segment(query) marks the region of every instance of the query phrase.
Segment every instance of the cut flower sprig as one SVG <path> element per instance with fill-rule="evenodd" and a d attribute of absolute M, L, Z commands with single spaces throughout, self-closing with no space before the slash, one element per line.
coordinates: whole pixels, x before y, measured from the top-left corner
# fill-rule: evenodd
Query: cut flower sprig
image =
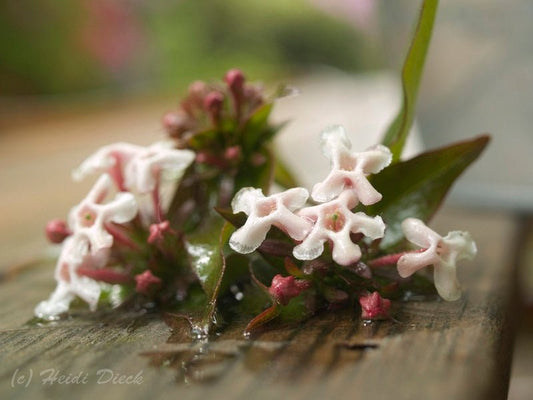
<path fill-rule="evenodd" d="M 379 241 L 385 236 L 386 225 L 380 215 L 368 216 L 363 211 L 353 212 L 361 205 L 370 205 L 378 203 L 382 196 L 369 181 L 371 174 L 377 174 L 391 163 L 391 153 L 386 146 L 377 146 L 360 153 L 352 152 L 349 140 L 342 126 L 331 126 L 321 134 L 322 148 L 331 165 L 331 171 L 325 180 L 314 185 L 312 197 L 318 204 L 308 205 L 309 194 L 305 188 L 295 187 L 266 197 L 259 189 L 246 187 L 238 192 L 232 202 L 233 212 L 246 214 L 246 221 L 234 231 L 229 240 L 232 250 L 242 254 L 250 254 L 256 250 L 266 256 L 283 257 L 287 275 L 275 274 L 267 291 L 271 297 L 273 310 L 285 306 L 294 298 L 307 291 L 315 297 L 313 304 L 331 305 L 357 298 L 361 308 L 361 316 L 367 319 L 386 318 L 389 314 L 390 300 L 381 297 L 379 291 L 387 292 L 391 288 L 373 279 L 372 270 L 390 266 L 397 267 L 397 281 L 408 277 L 421 268 L 433 265 L 435 273 L 435 285 L 438 293 L 445 300 L 452 301 L 460 298 L 460 288 L 456 275 L 456 262 L 462 259 L 472 259 L 476 252 L 476 247 L 469 233 L 454 231 L 443 238 L 426 226 L 420 219 L 408 218 L 403 221 L 402 228 L 406 238 L 422 249 L 406 250 L 399 253 L 383 255 L 379 248 Z M 266 313 L 264 322 L 272 320 L 272 313 Z M 275 230 L 271 238 L 267 235 L 272 226 Z M 285 245 L 285 253 L 280 253 L 281 242 Z M 256 327 L 262 323 L 255 319 L 252 324 Z M 288 240 L 280 241 L 280 233 Z M 273 247 L 272 241 L 277 241 L 278 245 Z"/>
<path fill-rule="evenodd" d="M 474 258 L 477 248 L 468 232 L 454 231 L 443 237 L 426 226 L 440 206 L 453 183 L 482 152 L 490 138 L 485 135 L 428 151 L 408 160 L 402 159 L 402 151 L 414 119 L 417 95 L 439 0 L 424 0 L 402 72 L 402 106 L 379 143 L 363 152 L 354 152 L 342 126 L 328 127 L 321 136 L 324 155 L 329 159 L 331 168 L 310 190 L 301 187 L 276 155 L 271 141 L 282 125 L 269 121 L 275 99 L 287 93 L 284 87 L 268 97 L 261 85 L 251 84 L 239 69 L 228 70 L 221 82 L 194 82 L 177 108 L 166 113 L 162 121 L 169 140 L 145 147 L 121 142 L 105 146 L 86 159 L 73 174 L 77 180 L 99 175 L 90 194 L 73 209 L 68 220 L 54 219 L 45 228 L 50 242 L 62 245 L 55 273 L 57 287 L 48 300 L 41 302 L 34 311 L 39 318 L 55 319 L 66 313 L 79 297 L 93 310 L 104 303 L 159 307 L 185 317 L 191 323 L 193 336 L 203 339 L 234 316 L 250 319 L 244 333 L 250 333 L 271 320 L 300 321 L 322 310 L 332 312 L 341 307 L 350 307 L 364 319 L 386 319 L 395 314 L 394 300 L 421 289 L 424 278 L 416 272 L 426 267 L 433 268 L 435 289 L 444 300 L 459 300 L 461 293 L 456 270 L 458 261 Z M 277 193 L 269 193 L 275 182 Z"/>

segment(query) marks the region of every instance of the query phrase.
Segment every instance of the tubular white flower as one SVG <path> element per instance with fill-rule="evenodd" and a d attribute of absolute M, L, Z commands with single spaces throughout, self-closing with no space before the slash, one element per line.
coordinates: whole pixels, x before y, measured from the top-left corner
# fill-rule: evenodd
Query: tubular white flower
<path fill-rule="evenodd" d="M 48 300 L 40 302 L 35 309 L 34 312 L 37 317 L 48 319 L 68 311 L 71 302 L 77 296 L 89 304 L 90 310 L 95 311 L 101 291 L 100 285 L 95 281 L 87 277 L 78 275 L 76 270 L 82 266 L 89 266 L 92 268 L 99 268 L 105 266 L 109 256 L 109 249 L 102 249 L 94 254 L 89 251 L 89 242 L 85 236 L 75 234 L 64 241 L 61 253 L 56 266 L 55 277 L 57 284 L 56 288 L 50 296 Z"/>
<path fill-rule="evenodd" d="M 147 193 L 153 191 L 158 185 L 160 179 L 177 179 L 182 173 L 193 161 L 195 157 L 194 151 L 186 150 L 180 150 L 172 148 L 172 143 L 168 142 L 157 142 L 146 148 L 135 156 L 125 166 L 124 170 L 125 182 L 125 186 L 130 189 L 134 189 L 141 193 Z"/>
<path fill-rule="evenodd" d="M 476 244 L 468 232 L 455 231 L 449 232 L 447 236 L 443 237 L 426 226 L 420 219 L 408 218 L 402 222 L 402 229 L 407 239 L 414 244 L 426 250 L 419 253 L 409 253 L 402 256 L 398 261 L 397 268 L 401 277 L 408 277 L 420 269 L 430 265 L 434 265 L 434 278 L 435 286 L 440 296 L 447 301 L 453 301 L 459 299 L 461 295 L 461 291 L 456 272 L 456 262 L 463 259 L 473 260 L 477 252 Z"/>
<path fill-rule="evenodd" d="M 112 246 L 113 242 L 113 237 L 109 234 L 105 228 L 105 224 L 110 222 L 119 223 L 124 223 L 133 219 L 139 210 L 135 198 L 131 193 L 121 192 L 116 195 L 114 199 L 107 203 L 103 203 L 104 199 L 113 188 L 111 177 L 107 174 L 103 174 L 97 181 L 86 197 L 76 206 L 71 211 L 69 217 L 69 224 L 71 229 L 75 235 L 85 237 L 89 243 L 91 253 L 94 254 L 103 248 L 108 248 Z"/>
<path fill-rule="evenodd" d="M 72 173 L 72 178 L 76 181 L 80 181 L 89 175 L 107 172 L 112 176 L 119 190 L 125 191 L 124 180 L 124 168 L 130 161 L 134 157 L 142 154 L 145 149 L 144 147 L 122 142 L 107 145 L 102 147 L 90 156 L 77 168 Z"/>
<path fill-rule="evenodd" d="M 390 150 L 382 145 L 374 146 L 363 152 L 356 153 L 351 151 L 351 144 L 342 126 L 332 126 L 324 131 L 321 137 L 324 155 L 331 161 L 331 171 L 324 181 L 315 185 L 312 191 L 312 197 L 315 201 L 322 202 L 330 201 L 345 190 L 351 190 L 355 192 L 360 202 L 366 205 L 373 204 L 381 200 L 382 196 L 369 182 L 366 176 L 377 173 L 390 164 L 392 157 Z"/>
<path fill-rule="evenodd" d="M 292 238 L 296 240 L 303 240 L 313 225 L 306 219 L 295 215 L 293 211 L 303 206 L 307 200 L 309 195 L 307 190 L 303 188 L 293 188 L 284 192 L 265 197 L 260 189 L 248 187 L 240 190 L 232 200 L 232 208 L 234 213 L 244 212 L 248 217 L 246 223 L 232 234 L 229 243 L 232 249 L 243 254 L 250 253 L 257 249 L 264 240 L 272 225 L 276 226 L 284 231 Z"/>
<path fill-rule="evenodd" d="M 158 142 L 146 147 L 121 142 L 102 147 L 96 152 L 85 160 L 73 173 L 74 180 L 80 180 L 91 174 L 106 172 L 110 174 L 121 191 L 125 190 L 145 193 L 155 190 L 161 178 L 177 178 L 194 159 L 194 151 L 173 149 L 171 142 Z"/>
<path fill-rule="evenodd" d="M 335 262 L 341 265 L 349 265 L 358 261 L 362 255 L 359 246 L 351 241 L 350 233 L 362 233 L 366 236 L 375 239 L 383 237 L 385 228 L 385 224 L 380 216 L 372 218 L 361 212 L 354 213 L 350 210 L 358 203 L 353 191 L 344 191 L 338 198 L 327 203 L 301 209 L 297 214 L 311 220 L 314 224 L 313 228 L 301 244 L 297 245 L 293 250 L 293 255 L 299 260 L 311 260 L 316 258 L 324 252 L 324 242 L 329 241 L 333 244 L 332 256 Z"/>

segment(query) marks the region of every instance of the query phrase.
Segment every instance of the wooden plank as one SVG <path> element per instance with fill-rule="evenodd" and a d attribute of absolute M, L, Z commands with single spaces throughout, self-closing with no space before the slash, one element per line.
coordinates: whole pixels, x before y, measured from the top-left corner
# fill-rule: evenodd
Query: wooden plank
<path fill-rule="evenodd" d="M 466 290 L 463 299 L 454 303 L 432 300 L 403 302 L 395 305 L 394 320 L 364 326 L 351 310 L 321 314 L 296 327 L 288 326 L 268 329 L 249 341 L 242 336 L 243 322 L 231 326 L 210 342 L 195 343 L 190 340 L 186 325 L 168 321 L 157 313 L 133 312 L 79 313 L 66 320 L 39 326 L 28 324 L 35 304 L 52 290 L 53 284 L 50 264 L 42 268 L 30 268 L 3 280 L 0 295 L 0 398 L 68 397 L 77 399 L 112 398 L 141 399 L 151 397 L 190 399 L 265 399 L 269 398 L 314 399 L 335 398 L 394 399 L 494 399 L 505 398 L 507 392 L 512 339 L 512 320 L 509 313 L 512 299 L 512 264 L 510 258 L 513 225 L 505 216 L 484 215 L 465 215 L 449 211 L 437 224 L 439 230 L 449 230 L 456 227 L 467 228 L 472 232 L 481 250 L 476 262 L 463 268 L 459 273 Z M 42 383 L 52 371 L 80 380 L 78 384 Z M 136 383 L 114 384 L 107 382 L 110 372 L 137 378 Z"/>

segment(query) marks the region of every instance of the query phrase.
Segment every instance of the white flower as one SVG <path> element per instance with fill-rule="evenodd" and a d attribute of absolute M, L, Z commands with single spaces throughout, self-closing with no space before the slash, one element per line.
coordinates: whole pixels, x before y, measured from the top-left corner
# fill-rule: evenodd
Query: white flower
<path fill-rule="evenodd" d="M 80 180 L 90 174 L 107 172 L 112 176 L 121 191 L 133 191 L 144 193 L 153 191 L 159 184 L 162 175 L 174 178 L 179 176 L 183 171 L 194 159 L 194 151 L 173 149 L 171 142 L 157 142 L 147 147 L 139 146 L 122 142 L 105 146 L 101 148 L 82 163 L 73 173 L 73 179 Z"/>
<path fill-rule="evenodd" d="M 293 250 L 293 255 L 299 260 L 313 260 L 323 253 L 325 241 L 329 241 L 333 244 L 332 256 L 335 262 L 341 265 L 349 265 L 358 261 L 362 255 L 359 246 L 352 242 L 350 233 L 362 233 L 366 236 L 375 239 L 383 237 L 385 226 L 380 216 L 372 218 L 361 212 L 352 213 L 351 209 L 357 204 L 357 199 L 353 191 L 344 191 L 338 198 L 327 203 L 301 209 L 298 214 L 314 222 L 313 228 L 301 244 L 297 245 Z"/>
<path fill-rule="evenodd" d="M 119 142 L 102 147 L 90 156 L 76 169 L 72 172 L 72 176 L 75 181 L 79 181 L 90 175 L 97 173 L 102 173 L 106 172 L 110 174 L 121 191 L 126 191 L 124 173 L 124 168 L 133 157 L 143 153 L 144 147 L 123 142 Z"/>
<path fill-rule="evenodd" d="M 477 252 L 476 244 L 468 232 L 455 231 L 449 232 L 447 236 L 442 237 L 424 224 L 420 219 L 408 218 L 402 222 L 402 229 L 408 241 L 426 250 L 419 253 L 409 253 L 402 256 L 398 261 L 397 267 L 400 275 L 405 278 L 422 268 L 434 264 L 434 278 L 435 286 L 440 296 L 447 301 L 453 301 L 460 298 L 461 292 L 456 273 L 456 262 L 463 259 L 473 259 Z"/>
<path fill-rule="evenodd" d="M 294 214 L 293 211 L 303 206 L 308 198 L 308 191 L 303 188 L 293 188 L 284 192 L 265 197 L 260 189 L 248 187 L 242 189 L 237 193 L 232 201 L 233 213 L 243 212 L 249 216 L 246 223 L 232 234 L 229 243 L 232 249 L 243 254 L 251 253 L 260 246 L 272 225 L 281 229 L 295 240 L 302 240 L 310 230 L 312 225 L 309 221 Z"/>
<path fill-rule="evenodd" d="M 37 317 L 44 318 L 51 318 L 67 311 L 73 299 L 78 296 L 87 303 L 93 312 L 96 308 L 101 290 L 100 285 L 95 281 L 89 278 L 77 274 L 77 269 L 82 266 L 89 266 L 92 268 L 98 268 L 102 267 L 106 264 L 109 254 L 109 249 L 104 248 L 92 255 L 89 249 L 89 242 L 85 236 L 74 234 L 66 239 L 63 244 L 62 250 L 56 266 L 55 277 L 57 284 L 55 291 L 52 293 L 48 300 L 40 302 L 35 309 L 34 313 Z"/>
<path fill-rule="evenodd" d="M 141 193 L 146 193 L 151 192 L 158 187 L 161 178 L 177 179 L 186 168 L 191 164 L 195 157 L 194 151 L 186 150 L 180 150 L 172 148 L 171 142 L 158 142 L 146 148 L 135 156 L 125 166 L 124 172 L 125 180 L 125 186 L 131 190 L 134 189 Z"/>
<path fill-rule="evenodd" d="M 76 206 L 71 211 L 69 217 L 69 224 L 74 235 L 85 237 L 90 245 L 90 253 L 95 254 L 99 249 L 112 247 L 113 241 L 113 237 L 106 231 L 105 224 L 113 222 L 121 224 L 132 220 L 136 215 L 138 211 L 138 207 L 135 198 L 131 193 L 121 192 L 117 193 L 114 199 L 107 203 L 103 203 L 108 194 L 113 188 L 113 184 L 111 178 L 108 174 L 103 174 L 97 181 L 86 197 Z"/>
<path fill-rule="evenodd" d="M 345 190 L 355 191 L 360 202 L 366 205 L 374 204 L 382 199 L 381 194 L 375 190 L 366 178 L 369 174 L 377 173 L 390 164 L 392 157 L 390 150 L 386 147 L 381 145 L 374 146 L 363 152 L 356 153 L 351 151 L 351 144 L 342 126 L 334 126 L 325 130 L 321 137 L 324 155 L 331 161 L 331 171 L 324 181 L 315 185 L 312 191 L 312 197 L 315 201 L 322 202 L 330 201 Z"/>

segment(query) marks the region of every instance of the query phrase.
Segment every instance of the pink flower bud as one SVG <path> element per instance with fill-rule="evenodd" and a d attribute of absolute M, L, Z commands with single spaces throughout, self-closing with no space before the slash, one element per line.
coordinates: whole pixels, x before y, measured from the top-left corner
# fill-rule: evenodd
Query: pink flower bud
<path fill-rule="evenodd" d="M 292 298 L 296 297 L 306 290 L 311 286 L 311 282 L 304 280 L 297 280 L 292 276 L 284 277 L 278 274 L 273 279 L 270 287 L 269 292 L 273 297 L 276 301 L 283 305 L 287 305 Z"/>
<path fill-rule="evenodd" d="M 388 318 L 388 313 L 391 305 L 391 301 L 387 299 L 382 298 L 378 292 L 374 292 L 371 294 L 360 296 L 359 300 L 362 310 L 361 319 L 384 319 Z"/>
<path fill-rule="evenodd" d="M 178 138 L 182 136 L 186 132 L 193 129 L 194 123 L 189 116 L 179 109 L 178 111 L 174 111 L 168 112 L 163 116 L 162 121 L 163 126 L 165 130 L 171 137 Z"/>
<path fill-rule="evenodd" d="M 203 97 L 204 94 L 208 87 L 206 83 L 202 81 L 195 81 L 190 84 L 188 89 L 189 95 L 189 96 L 194 97 Z"/>
<path fill-rule="evenodd" d="M 168 220 L 162 222 L 157 224 L 151 224 L 149 228 L 150 233 L 147 241 L 151 244 L 163 240 L 165 234 L 173 234 L 177 233 L 171 228 L 170 229 L 170 224 Z"/>
<path fill-rule="evenodd" d="M 147 270 L 141 274 L 135 275 L 136 287 L 136 292 L 147 295 L 151 292 L 156 289 L 160 286 L 162 282 L 160 278 L 153 275 L 150 270 Z"/>
<path fill-rule="evenodd" d="M 209 114 L 212 122 L 216 124 L 219 119 L 223 104 L 224 100 L 224 97 L 222 93 L 216 91 L 212 91 L 205 96 L 204 101 L 204 108 Z"/>
<path fill-rule="evenodd" d="M 45 228 L 46 238 L 51 242 L 56 244 L 63 243 L 64 239 L 73 234 L 67 226 L 65 221 L 60 219 L 55 219 L 48 222 Z"/>
<path fill-rule="evenodd" d="M 239 93 L 242 91 L 245 80 L 245 76 L 240 69 L 231 69 L 225 74 L 224 80 L 227 84 L 231 91 L 235 93 Z"/>
<path fill-rule="evenodd" d="M 242 153 L 242 151 L 241 147 L 237 145 L 237 146 L 228 147 L 225 151 L 224 156 L 225 159 L 230 160 L 235 160 L 239 159 Z"/>

